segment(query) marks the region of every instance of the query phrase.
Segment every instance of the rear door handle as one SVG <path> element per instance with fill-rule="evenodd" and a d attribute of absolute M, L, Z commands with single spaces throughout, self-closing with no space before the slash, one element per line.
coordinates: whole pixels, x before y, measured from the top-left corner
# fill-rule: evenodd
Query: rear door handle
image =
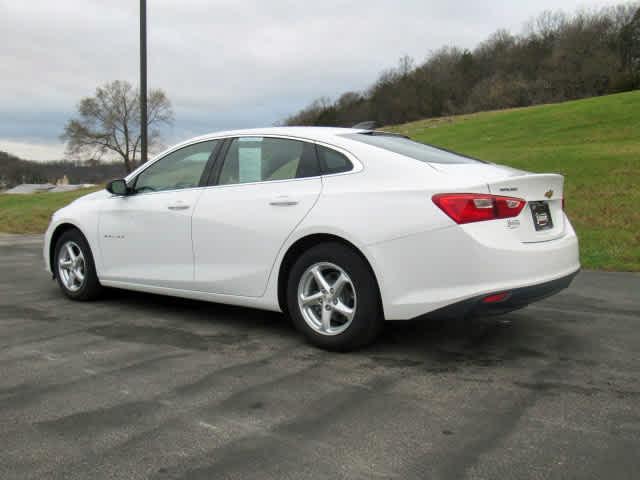
<path fill-rule="evenodd" d="M 285 196 L 281 196 L 283 197 L 278 197 L 275 199 L 269 202 L 270 205 L 275 206 L 293 206 L 298 204 L 298 201 L 297 201 Z"/>
<path fill-rule="evenodd" d="M 179 210 L 185 210 L 189 208 L 189 205 L 183 204 L 172 204 L 174 205 L 169 205 L 167 208 L 170 210 L 174 211 Z"/>

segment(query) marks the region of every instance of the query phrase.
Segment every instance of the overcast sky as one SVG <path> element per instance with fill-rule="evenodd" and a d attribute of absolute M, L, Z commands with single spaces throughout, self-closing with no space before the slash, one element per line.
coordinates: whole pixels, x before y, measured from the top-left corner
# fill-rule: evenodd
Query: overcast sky
<path fill-rule="evenodd" d="M 372 83 L 381 70 L 395 66 L 400 56 L 407 54 L 419 62 L 444 44 L 471 48 L 501 27 L 518 34 L 529 19 L 546 9 L 560 9 L 569 12 L 624 2 L 586 0 L 486 1 L 378 0 L 358 1 L 323 0 L 148 0 L 149 87 L 163 87 L 172 101 L 176 123 L 165 135 L 166 144 L 216 130 L 272 125 L 320 96 L 334 97 L 347 90 L 362 90 Z M 0 148 L 28 159 L 43 160 L 62 158 L 64 149 L 58 138 L 81 97 L 93 94 L 95 87 L 115 78 L 138 82 L 138 0 L 0 0 Z"/>

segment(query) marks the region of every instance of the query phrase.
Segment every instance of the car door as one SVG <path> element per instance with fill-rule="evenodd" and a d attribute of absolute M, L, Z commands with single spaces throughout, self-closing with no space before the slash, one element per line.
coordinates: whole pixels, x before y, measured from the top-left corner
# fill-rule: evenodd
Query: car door
<path fill-rule="evenodd" d="M 208 176 L 207 165 L 211 165 L 219 141 L 213 140 L 192 144 L 174 151 L 155 162 L 130 181 L 130 194 L 123 196 L 112 196 L 100 212 L 99 227 L 103 271 L 101 277 L 106 280 L 175 288 L 191 288 L 193 280 L 193 249 L 191 239 L 191 216 L 202 193 L 202 186 Z"/>
<path fill-rule="evenodd" d="M 292 139 L 269 137 L 239 137 L 228 140 L 214 170 L 214 185 L 205 189 L 194 212 L 192 223 L 195 266 L 195 289 L 213 293 L 254 297 L 263 296 L 274 261 L 283 243 L 314 205 L 320 193 L 322 186 L 314 144 Z"/>

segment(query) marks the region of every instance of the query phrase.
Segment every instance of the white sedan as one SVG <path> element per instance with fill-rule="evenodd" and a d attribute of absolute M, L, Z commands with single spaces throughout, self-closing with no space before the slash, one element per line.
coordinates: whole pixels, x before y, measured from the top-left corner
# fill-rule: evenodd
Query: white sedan
<path fill-rule="evenodd" d="M 286 312 L 300 331 L 315 345 L 332 350 L 349 350 L 372 342 L 385 320 L 401 320 L 424 316 L 501 313 L 518 308 L 567 287 L 580 268 L 576 234 L 563 210 L 563 176 L 555 174 L 534 174 L 466 157 L 393 134 L 369 130 L 311 127 L 287 127 L 223 132 L 195 138 L 167 150 L 126 177 L 109 183 L 105 190 L 86 195 L 55 213 L 46 233 L 44 251 L 46 266 L 67 296 L 75 300 L 95 299 L 106 286 Z"/>

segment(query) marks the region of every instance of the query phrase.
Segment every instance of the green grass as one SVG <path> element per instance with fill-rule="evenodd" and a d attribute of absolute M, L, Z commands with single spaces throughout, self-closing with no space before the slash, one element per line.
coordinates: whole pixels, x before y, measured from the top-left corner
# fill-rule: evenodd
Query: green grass
<path fill-rule="evenodd" d="M 7 233 L 44 233 L 53 212 L 79 197 L 96 190 L 96 187 L 68 192 L 24 194 L 0 194 L 0 232 Z"/>
<path fill-rule="evenodd" d="M 579 235 L 582 265 L 586 268 L 609 270 L 640 271 L 640 91 L 625 93 L 555 104 L 426 120 L 390 127 L 389 130 L 406 134 L 417 140 L 444 147 L 479 158 L 534 172 L 555 172 L 565 175 L 566 210 Z"/>

